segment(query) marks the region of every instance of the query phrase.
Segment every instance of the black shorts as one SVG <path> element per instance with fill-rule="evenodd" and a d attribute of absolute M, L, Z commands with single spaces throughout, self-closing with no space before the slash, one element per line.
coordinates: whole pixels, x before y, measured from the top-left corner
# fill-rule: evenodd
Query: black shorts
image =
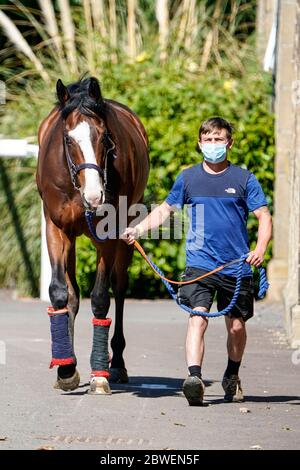
<path fill-rule="evenodd" d="M 204 307 L 209 311 L 216 295 L 217 307 L 218 311 L 225 309 L 232 299 L 236 285 L 236 278 L 231 276 L 216 273 L 194 283 L 180 286 L 178 292 L 179 302 L 193 309 L 197 307 Z M 232 317 L 241 318 L 246 321 L 253 316 L 254 293 L 253 280 L 252 276 L 242 277 L 241 287 L 237 302 L 227 316 Z M 202 269 L 191 267 L 187 267 L 185 272 L 182 276 L 182 280 L 190 280 L 208 272 Z"/>

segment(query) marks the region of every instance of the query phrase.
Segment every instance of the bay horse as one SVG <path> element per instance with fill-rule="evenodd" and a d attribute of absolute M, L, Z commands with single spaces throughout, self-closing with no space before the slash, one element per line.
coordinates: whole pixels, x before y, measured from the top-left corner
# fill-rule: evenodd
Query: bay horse
<path fill-rule="evenodd" d="M 110 394 L 109 381 L 123 383 L 129 381 L 123 357 L 125 342 L 123 330 L 123 310 L 128 278 L 127 270 L 133 256 L 133 247 L 126 244 L 120 237 L 121 231 L 117 224 L 117 235 L 100 243 L 92 237 L 84 212 L 93 213 L 93 230 L 98 220 L 95 210 L 108 203 L 112 204 L 118 214 L 120 196 L 126 196 L 128 206 L 142 202 L 149 171 L 148 140 L 144 127 L 137 115 L 127 107 L 115 101 L 103 98 L 98 80 L 94 77 L 89 77 L 67 86 L 59 79 L 56 84 L 57 104 L 40 125 L 38 132 L 39 152 L 36 179 L 39 192 L 42 199 L 45 218 L 47 243 L 52 272 L 49 293 L 51 305 L 48 310 L 50 320 L 52 341 L 52 359 L 50 367 L 58 365 L 56 387 L 66 391 L 77 389 L 80 381 L 74 349 L 74 323 L 79 307 L 79 288 L 76 281 L 75 264 L 75 242 L 77 237 L 83 234 L 92 239 L 97 251 L 96 279 L 91 294 L 91 304 L 93 315 L 93 342 L 90 360 L 91 376 L 89 393 Z M 111 284 L 115 301 L 115 327 L 111 342 L 112 354 L 111 363 L 108 351 L 108 334 L 111 321 L 107 316 L 110 305 L 109 288 Z M 124 228 L 131 219 L 127 218 Z"/>

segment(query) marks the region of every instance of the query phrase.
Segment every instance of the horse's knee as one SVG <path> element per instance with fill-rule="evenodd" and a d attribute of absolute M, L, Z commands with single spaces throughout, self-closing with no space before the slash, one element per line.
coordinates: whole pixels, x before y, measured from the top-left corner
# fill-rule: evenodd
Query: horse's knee
<path fill-rule="evenodd" d="M 49 295 L 52 305 L 55 309 L 60 309 L 66 307 L 68 300 L 68 293 L 67 284 L 64 285 L 64 284 L 56 280 L 52 280 L 50 284 L 49 289 Z"/>
<path fill-rule="evenodd" d="M 110 305 L 110 298 L 108 292 L 103 292 L 99 295 L 100 294 L 94 294 L 92 291 L 91 296 L 91 304 L 93 313 L 95 317 L 99 319 L 104 318 L 105 318 L 109 309 Z"/>

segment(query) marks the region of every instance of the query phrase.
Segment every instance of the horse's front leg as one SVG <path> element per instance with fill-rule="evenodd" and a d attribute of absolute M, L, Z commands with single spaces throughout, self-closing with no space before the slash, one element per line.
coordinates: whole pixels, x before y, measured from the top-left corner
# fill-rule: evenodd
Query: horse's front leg
<path fill-rule="evenodd" d="M 123 352 L 125 348 L 126 344 L 123 329 L 123 319 L 124 303 L 128 281 L 128 277 L 127 270 L 132 258 L 133 252 L 133 246 L 129 246 L 120 239 L 117 243 L 115 261 L 112 272 L 112 287 L 115 300 L 115 325 L 114 334 L 111 341 L 111 345 L 113 353 L 110 372 L 110 381 L 117 383 L 128 383 L 128 377 L 123 356 Z"/>
<path fill-rule="evenodd" d="M 112 243 L 108 241 L 102 247 L 102 254 L 97 246 L 97 271 L 95 284 L 91 296 L 91 304 L 94 317 L 92 321 L 93 325 L 93 344 L 90 358 L 91 372 L 90 389 L 89 394 L 110 394 L 111 392 L 108 381 L 109 377 L 109 363 L 108 342 L 109 328 L 111 323 L 111 319 L 106 317 L 110 306 L 109 288 L 111 267 L 113 262 L 113 247 Z"/>
<path fill-rule="evenodd" d="M 74 334 L 74 322 L 79 306 L 79 292 L 75 277 L 75 252 L 74 239 L 70 238 L 52 222 L 46 214 L 46 230 L 48 250 L 52 269 L 52 276 L 49 288 L 49 294 L 52 306 L 48 308 L 48 312 L 50 319 L 52 342 L 52 359 L 50 367 L 58 365 L 57 377 L 57 381 L 54 386 L 65 391 L 72 390 L 78 387 L 80 380 L 79 374 L 76 369 L 76 359 L 73 342 Z"/>

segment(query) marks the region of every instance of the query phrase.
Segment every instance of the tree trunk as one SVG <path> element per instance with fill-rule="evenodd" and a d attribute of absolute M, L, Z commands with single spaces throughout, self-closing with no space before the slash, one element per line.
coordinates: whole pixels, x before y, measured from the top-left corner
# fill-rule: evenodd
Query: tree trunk
<path fill-rule="evenodd" d="M 179 48 L 183 45 L 185 36 L 188 18 L 190 2 L 190 0 L 183 0 L 182 9 L 182 13 L 180 22 L 178 30 L 178 35 L 177 40 L 179 47 Z"/>
<path fill-rule="evenodd" d="M 128 53 L 130 58 L 135 58 L 136 56 L 137 51 L 136 38 L 136 6 L 137 8 L 136 0 L 127 0 L 128 12 L 127 26 L 128 40 Z"/>
<path fill-rule="evenodd" d="M 99 31 L 100 34 L 103 39 L 106 39 L 108 34 L 107 31 L 104 20 L 104 1 L 102 0 L 91 0 L 93 18 L 94 24 L 94 28 Z"/>
<path fill-rule="evenodd" d="M 221 4 L 222 0 L 217 0 L 214 11 L 213 16 L 211 29 L 207 35 L 203 50 L 200 67 L 200 70 L 204 72 L 206 69 L 211 55 L 211 51 L 215 40 L 215 45 L 217 45 L 218 37 L 218 28 L 217 24 L 219 17 L 220 19 L 221 11 Z"/>
<path fill-rule="evenodd" d="M 68 60 L 71 66 L 71 70 L 73 74 L 78 74 L 78 70 L 76 50 L 75 39 L 75 30 L 74 25 L 71 14 L 70 6 L 68 0 L 58 0 L 58 3 L 61 14 L 61 21 L 64 37 L 65 44 Z"/>
<path fill-rule="evenodd" d="M 168 0 L 156 0 L 156 17 L 159 24 L 159 37 L 160 55 L 160 59 L 163 63 L 167 58 L 167 50 L 169 30 L 169 17 Z"/>
<path fill-rule="evenodd" d="M 43 13 L 46 28 L 49 35 L 52 39 L 58 53 L 62 54 L 62 45 L 61 38 L 59 32 L 54 9 L 52 2 L 49 0 L 37 0 Z"/>
<path fill-rule="evenodd" d="M 58 56 L 60 67 L 63 72 L 66 71 L 66 66 L 64 60 L 64 56 L 62 43 L 57 22 L 54 8 L 52 2 L 49 0 L 38 0 L 41 9 L 44 17 L 45 25 L 46 29 L 54 44 L 55 52 Z"/>
<path fill-rule="evenodd" d="M 186 28 L 185 43 L 184 43 L 186 51 L 190 51 L 195 39 L 197 35 L 197 26 L 196 5 L 196 0 L 190 0 L 188 15 Z"/>
<path fill-rule="evenodd" d="M 91 74 L 95 76 L 94 57 L 94 41 L 93 26 L 92 22 L 91 9 L 90 0 L 83 0 L 83 3 L 85 19 L 87 35 L 86 53 L 88 64 L 88 68 Z"/>
<path fill-rule="evenodd" d="M 117 46 L 117 27 L 116 8 L 116 4 L 115 0 L 109 0 L 109 9 L 110 31 L 110 39 L 111 55 L 111 59 L 113 63 L 117 63 L 117 56 L 116 52 Z"/>

